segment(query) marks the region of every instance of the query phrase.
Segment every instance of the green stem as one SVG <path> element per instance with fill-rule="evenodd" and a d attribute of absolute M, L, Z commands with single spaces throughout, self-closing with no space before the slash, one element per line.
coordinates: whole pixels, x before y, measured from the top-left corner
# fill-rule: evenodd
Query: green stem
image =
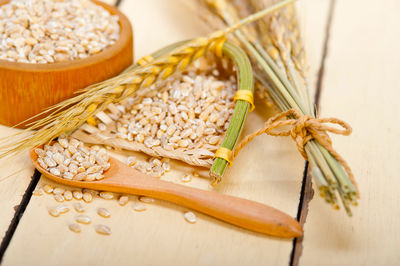
<path fill-rule="evenodd" d="M 237 68 L 238 90 L 248 90 L 254 93 L 253 78 L 252 70 L 250 61 L 242 49 L 228 42 L 226 42 L 223 47 L 224 54 L 230 57 L 235 63 Z M 239 138 L 244 125 L 245 120 L 251 104 L 242 100 L 238 100 L 235 105 L 235 108 L 228 129 L 220 146 L 233 150 Z M 210 170 L 210 176 L 214 178 L 217 181 L 221 179 L 228 165 L 227 161 L 220 158 L 216 158 Z"/>

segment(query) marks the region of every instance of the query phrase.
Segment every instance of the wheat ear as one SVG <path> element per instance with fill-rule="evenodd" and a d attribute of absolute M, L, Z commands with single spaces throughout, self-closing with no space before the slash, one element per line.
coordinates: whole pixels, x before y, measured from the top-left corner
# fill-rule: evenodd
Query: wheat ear
<path fill-rule="evenodd" d="M 239 28 L 252 22 L 282 7 L 295 1 L 296 0 L 284 0 L 273 6 L 247 17 L 230 27 L 213 33 L 208 36 L 194 39 L 168 53 L 162 55 L 157 58 L 151 57 L 143 65 L 132 67 L 127 71 L 120 75 L 106 81 L 95 84 L 81 91 L 81 94 L 70 99 L 64 101 L 46 110 L 42 113 L 47 115 L 46 117 L 30 124 L 29 128 L 21 132 L 6 138 L 2 139 L 0 150 L 0 158 L 37 146 L 50 141 L 65 132 L 73 131 L 97 113 L 104 110 L 109 103 L 114 103 L 119 102 L 128 97 L 134 95 L 137 90 L 146 88 L 152 85 L 156 82 L 167 78 L 177 71 L 185 69 L 188 65 L 201 56 L 207 51 L 211 49 L 221 49 L 223 43 L 225 42 L 227 34 L 231 33 Z"/>

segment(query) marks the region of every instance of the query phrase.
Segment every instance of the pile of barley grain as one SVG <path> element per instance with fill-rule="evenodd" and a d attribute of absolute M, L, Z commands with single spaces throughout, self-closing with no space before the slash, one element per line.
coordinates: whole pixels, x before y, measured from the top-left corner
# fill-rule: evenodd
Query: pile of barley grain
<path fill-rule="evenodd" d="M 217 70 L 212 73 L 197 73 L 193 71 L 189 71 L 166 83 L 160 91 L 153 91 L 144 98 L 129 99 L 122 105 L 117 106 L 117 112 L 107 114 L 117 123 L 118 137 L 126 140 L 143 144 L 148 148 L 160 146 L 166 151 L 181 150 L 192 150 L 199 149 L 216 150 L 223 138 L 224 134 L 228 127 L 231 116 L 234 110 L 233 97 L 236 89 L 236 85 L 234 77 L 228 80 L 219 80 Z M 97 128 L 101 131 L 106 130 L 106 124 L 99 123 Z"/>
<path fill-rule="evenodd" d="M 44 149 L 36 148 L 35 152 L 38 156 L 37 161 L 41 167 L 52 174 L 69 180 L 84 181 L 92 181 L 104 179 L 103 172 L 109 169 L 110 165 L 109 160 L 109 156 L 106 150 L 98 146 L 94 146 L 90 148 L 86 147 L 83 143 L 73 138 L 68 139 L 63 136 L 60 136 L 57 142 L 51 145 L 44 145 Z"/>
<path fill-rule="evenodd" d="M 110 14 L 107 10 L 100 6 L 93 3 L 89 0 L 60 0 L 56 1 L 44 0 L 12 0 L 4 5 L 0 6 L 0 59 L 26 63 L 51 63 L 79 59 L 98 53 L 114 43 L 119 38 L 120 28 L 118 21 L 118 17 Z"/>

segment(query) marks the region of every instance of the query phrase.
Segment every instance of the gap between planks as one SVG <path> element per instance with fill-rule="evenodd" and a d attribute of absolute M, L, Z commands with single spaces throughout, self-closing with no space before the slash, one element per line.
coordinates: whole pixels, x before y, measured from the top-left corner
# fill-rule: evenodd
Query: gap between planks
<path fill-rule="evenodd" d="M 320 63 L 320 67 L 318 73 L 318 77 L 316 83 L 316 89 L 314 97 L 314 102 L 316 106 L 317 114 L 318 112 L 320 97 L 323 88 L 322 86 L 324 77 L 326 60 L 329 50 L 329 43 L 332 23 L 334 15 L 335 6 L 336 0 L 330 0 L 329 10 L 328 15 L 327 21 L 325 29 L 325 37 L 323 45 L 322 55 Z M 308 172 L 310 163 L 306 162 L 303 177 L 298 209 L 297 218 L 303 228 L 307 218 L 308 213 L 309 203 L 313 198 L 314 194 L 314 191 L 312 187 L 312 179 L 310 173 Z M 305 231 L 302 237 L 296 238 L 293 241 L 293 247 L 292 252 L 290 258 L 289 266 L 298 266 L 302 254 L 303 246 L 303 240 L 306 233 Z"/>
<path fill-rule="evenodd" d="M 15 211 L 14 217 L 13 217 L 0 245 L 0 264 L 2 260 L 2 259 L 9 244 L 13 236 L 21 218 L 22 218 L 24 212 L 32 196 L 32 193 L 36 187 L 39 181 L 41 175 L 39 171 L 35 169 L 34 173 L 28 186 L 21 200 L 20 204 L 14 207 Z"/>
<path fill-rule="evenodd" d="M 22 217 L 26 208 L 27 207 L 32 196 L 32 193 L 36 187 L 40 179 L 41 175 L 39 171 L 35 169 L 34 173 L 28 186 L 21 200 L 20 204 L 14 207 L 15 211 L 14 217 L 11 221 L 9 226 L 0 244 L 0 265 L 9 244 Z M 119 7 L 123 0 L 115 0 L 114 5 L 117 7 Z"/>

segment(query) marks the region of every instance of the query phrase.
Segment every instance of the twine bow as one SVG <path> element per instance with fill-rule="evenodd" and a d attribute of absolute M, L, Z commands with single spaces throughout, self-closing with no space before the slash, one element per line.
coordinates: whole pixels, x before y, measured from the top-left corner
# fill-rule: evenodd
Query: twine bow
<path fill-rule="evenodd" d="M 351 134 L 352 130 L 351 126 L 347 123 L 337 118 L 317 118 L 306 115 L 301 115 L 300 112 L 294 109 L 290 109 L 290 110 L 280 113 L 268 120 L 263 128 L 245 137 L 237 146 L 233 152 L 233 157 L 236 157 L 239 152 L 242 148 L 256 137 L 264 133 L 273 136 L 291 136 L 295 142 L 299 151 L 306 160 L 309 160 L 305 150 L 305 146 L 310 140 L 314 139 L 320 143 L 337 161 L 341 163 L 353 184 L 358 191 L 354 176 L 348 164 L 333 148 L 332 141 L 327 133 L 328 132 L 347 136 Z M 329 124 L 336 124 L 342 128 L 339 128 L 328 125 Z"/>

